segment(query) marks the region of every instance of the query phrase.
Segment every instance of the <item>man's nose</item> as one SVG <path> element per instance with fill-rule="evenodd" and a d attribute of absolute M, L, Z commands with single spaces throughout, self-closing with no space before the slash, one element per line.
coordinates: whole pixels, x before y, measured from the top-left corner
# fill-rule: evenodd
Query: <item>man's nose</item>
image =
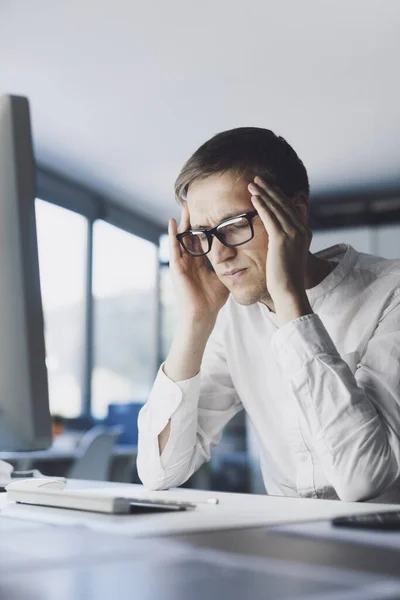
<path fill-rule="evenodd" d="M 210 259 L 212 263 L 217 264 L 223 263 L 225 261 L 234 257 L 237 252 L 236 248 L 226 246 L 219 241 L 218 238 L 214 237 L 210 253 Z"/>

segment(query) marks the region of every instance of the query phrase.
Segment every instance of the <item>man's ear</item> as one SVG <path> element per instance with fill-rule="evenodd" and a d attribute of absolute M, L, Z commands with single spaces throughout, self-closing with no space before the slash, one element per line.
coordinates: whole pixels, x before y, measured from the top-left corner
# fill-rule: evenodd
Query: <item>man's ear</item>
<path fill-rule="evenodd" d="M 301 192 L 294 197 L 294 203 L 296 210 L 304 223 L 307 223 L 309 218 L 309 199 L 307 195 Z"/>

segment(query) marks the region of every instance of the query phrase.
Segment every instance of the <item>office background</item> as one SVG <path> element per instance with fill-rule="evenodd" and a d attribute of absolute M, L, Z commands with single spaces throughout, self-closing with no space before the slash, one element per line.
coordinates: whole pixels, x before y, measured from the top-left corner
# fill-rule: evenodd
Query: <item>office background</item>
<path fill-rule="evenodd" d="M 359 250 L 391 258 L 400 256 L 400 97 L 397 73 L 400 44 L 400 11 L 397 1 L 356 0 L 321 3 L 314 0 L 265 3 L 260 0 L 245 3 L 210 2 L 194 5 L 179 1 L 142 3 L 94 1 L 58 3 L 0 2 L 0 92 L 26 95 L 30 99 L 38 173 L 37 224 L 51 412 L 64 420 L 67 429 L 83 431 L 107 419 L 109 405 L 146 402 L 157 369 L 166 356 L 176 320 L 176 305 L 168 267 L 167 218 L 180 215 L 173 198 L 173 181 L 184 161 L 203 141 L 218 131 L 247 124 L 268 127 L 287 138 L 307 166 L 311 182 L 311 224 L 314 231 L 312 251 L 343 241 Z M 202 468 L 191 485 L 236 491 L 263 491 L 257 467 L 257 448 L 245 415 L 239 414 L 228 426 L 211 464 Z"/>

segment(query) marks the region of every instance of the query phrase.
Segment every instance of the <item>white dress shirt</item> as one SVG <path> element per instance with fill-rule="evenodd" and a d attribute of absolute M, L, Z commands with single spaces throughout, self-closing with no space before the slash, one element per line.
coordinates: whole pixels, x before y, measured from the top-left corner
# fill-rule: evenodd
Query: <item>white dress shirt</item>
<path fill-rule="evenodd" d="M 374 498 L 379 501 L 400 501 L 400 260 L 389 260 L 357 252 L 351 246 L 339 244 L 316 255 L 339 264 L 320 284 L 306 291 L 313 313 L 294 320 L 278 328 L 275 314 L 261 303 L 245 306 L 239 305 L 231 296 L 219 314 L 216 325 L 208 341 L 199 374 L 188 380 L 174 383 L 164 373 L 161 366 L 148 401 L 139 414 L 138 473 L 144 485 L 153 490 L 181 485 L 210 457 L 212 446 L 219 443 L 224 425 L 243 408 L 252 422 L 260 446 L 261 466 L 267 493 L 277 495 L 342 499 L 352 501 Z M 171 425 L 170 437 L 160 458 L 158 436 L 170 420 Z"/>

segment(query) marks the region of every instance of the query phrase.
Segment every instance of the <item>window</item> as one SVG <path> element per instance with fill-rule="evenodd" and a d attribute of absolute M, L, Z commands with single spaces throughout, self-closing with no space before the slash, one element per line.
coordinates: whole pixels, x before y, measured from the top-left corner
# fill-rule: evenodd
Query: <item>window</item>
<path fill-rule="evenodd" d="M 344 227 L 339 229 L 319 230 L 314 232 L 311 247 L 311 252 L 315 253 L 321 250 L 340 243 L 346 243 L 352 245 L 358 252 L 373 253 L 373 234 L 374 228 L 370 227 Z"/>
<path fill-rule="evenodd" d="M 103 221 L 95 221 L 93 235 L 94 352 L 94 369 L 92 375 L 92 413 L 95 418 L 104 418 L 107 414 L 108 403 L 123 403 L 133 401 L 145 402 L 155 377 L 157 354 L 156 334 L 157 318 L 157 246 L 150 242 L 126 232 Z"/>
<path fill-rule="evenodd" d="M 70 418 L 79 416 L 82 411 L 82 391 L 85 337 L 85 283 L 86 265 L 87 219 L 81 215 L 42 200 L 36 199 L 36 214 L 41 287 L 45 329 L 46 361 L 48 372 L 50 407 L 52 414 L 58 414 Z"/>
<path fill-rule="evenodd" d="M 178 315 L 176 294 L 174 289 L 169 267 L 169 244 L 168 235 L 161 235 L 160 240 L 159 256 L 160 264 L 160 294 L 161 316 L 161 358 L 164 362 L 169 351 L 177 321 Z"/>

